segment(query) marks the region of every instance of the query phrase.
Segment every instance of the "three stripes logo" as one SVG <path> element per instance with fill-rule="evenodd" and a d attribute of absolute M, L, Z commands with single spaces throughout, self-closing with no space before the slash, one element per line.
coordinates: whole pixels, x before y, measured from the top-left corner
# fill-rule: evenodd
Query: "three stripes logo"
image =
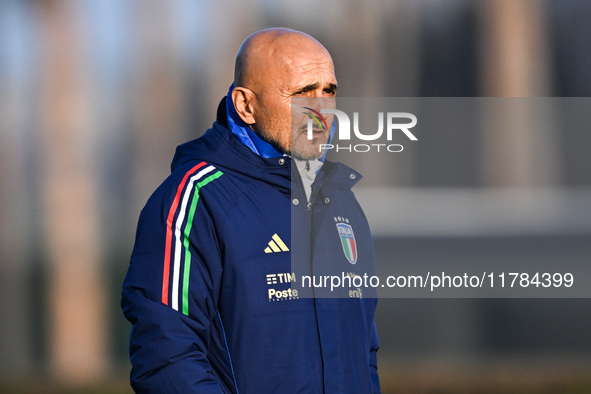
<path fill-rule="evenodd" d="M 277 234 L 272 235 L 272 239 L 268 244 L 268 248 L 267 246 L 264 250 L 265 253 L 288 252 L 290 250 L 289 249 Z"/>

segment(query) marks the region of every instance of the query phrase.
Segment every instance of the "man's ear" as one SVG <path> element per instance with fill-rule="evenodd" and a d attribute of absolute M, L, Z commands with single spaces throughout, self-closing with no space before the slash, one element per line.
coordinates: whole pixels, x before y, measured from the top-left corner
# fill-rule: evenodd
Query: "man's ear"
<path fill-rule="evenodd" d="M 254 114 L 254 107 L 255 97 L 254 93 L 250 90 L 246 88 L 242 87 L 235 87 L 232 92 L 232 99 L 236 110 L 241 119 L 247 124 L 250 125 L 255 123 Z"/>

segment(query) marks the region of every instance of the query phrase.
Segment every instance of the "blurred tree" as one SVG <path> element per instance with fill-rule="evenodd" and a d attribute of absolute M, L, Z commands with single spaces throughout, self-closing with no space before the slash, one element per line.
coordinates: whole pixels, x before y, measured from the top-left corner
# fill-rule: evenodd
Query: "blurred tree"
<path fill-rule="evenodd" d="M 546 0 L 486 0 L 478 3 L 481 30 L 480 47 L 481 95 L 491 97 L 543 97 L 551 95 L 551 81 L 549 45 L 546 16 Z M 554 148 L 556 136 L 551 109 L 543 113 L 533 113 L 528 105 L 534 101 L 514 100 L 514 105 L 505 100 L 503 105 L 494 107 L 494 112 L 486 114 L 482 130 L 483 157 L 482 162 L 484 183 L 489 186 L 527 186 L 554 185 L 557 181 L 559 161 L 558 150 Z"/>
<path fill-rule="evenodd" d="M 30 204 L 35 200 L 34 193 L 28 193 L 33 190 L 35 181 L 33 172 L 35 158 L 25 152 L 36 144 L 31 139 L 30 131 L 36 119 L 31 113 L 31 103 L 36 97 L 29 79 L 33 57 L 31 49 L 31 35 L 32 19 L 27 15 L 30 10 L 13 0 L 0 2 L 0 53 L 0 271 L 0 314 L 3 318 L 3 322 L 0 326 L 0 378 L 27 373 L 33 362 L 34 344 L 31 338 L 33 334 L 31 306 L 33 302 L 33 293 L 30 289 L 31 264 L 35 249 L 39 246 L 30 223 L 35 213 Z"/>
<path fill-rule="evenodd" d="M 46 243 L 49 268 L 49 300 L 50 312 L 49 345 L 50 371 L 55 378 L 74 383 L 83 383 L 103 377 L 107 368 L 104 296 L 103 283 L 101 279 L 96 180 L 88 157 L 90 149 L 89 136 L 91 129 L 89 113 L 89 92 L 85 90 L 85 73 L 87 69 L 83 62 L 84 36 L 76 14 L 76 3 L 56 0 L 42 0 L 40 4 L 40 30 L 43 45 L 42 62 L 42 135 L 45 156 L 42 174 Z"/>

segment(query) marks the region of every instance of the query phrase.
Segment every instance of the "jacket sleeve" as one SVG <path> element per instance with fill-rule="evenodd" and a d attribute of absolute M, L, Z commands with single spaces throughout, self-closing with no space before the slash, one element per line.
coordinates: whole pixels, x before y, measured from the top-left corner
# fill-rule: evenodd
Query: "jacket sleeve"
<path fill-rule="evenodd" d="M 379 348 L 379 341 L 376 327 L 374 322 L 373 324 L 370 341 L 370 368 L 372 384 L 373 389 L 373 393 L 381 393 L 380 382 L 378 373 L 377 360 L 377 352 Z"/>
<path fill-rule="evenodd" d="M 220 393 L 228 391 L 206 357 L 209 342 L 212 319 L 216 316 L 217 290 L 221 272 L 221 258 L 211 218 L 202 206 L 195 206 L 190 219 L 181 217 L 182 197 L 175 208 L 175 193 L 181 193 L 175 186 L 171 188 L 162 187 L 153 195 L 140 215 L 135 244 L 127 274 L 123 285 L 121 305 L 125 316 L 132 324 L 130 339 L 131 385 L 137 393 Z M 185 216 L 191 213 L 190 198 L 186 205 Z"/>

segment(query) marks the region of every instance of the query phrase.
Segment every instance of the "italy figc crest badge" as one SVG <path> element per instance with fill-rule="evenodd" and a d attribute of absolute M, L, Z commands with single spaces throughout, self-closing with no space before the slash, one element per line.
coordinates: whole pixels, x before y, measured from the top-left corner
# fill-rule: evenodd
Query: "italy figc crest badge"
<path fill-rule="evenodd" d="M 340 238 L 343 250 L 346 257 L 351 264 L 356 264 L 357 260 L 357 247 L 354 233 L 352 227 L 348 222 L 350 222 L 345 218 L 339 217 L 335 219 L 337 228 Z"/>

